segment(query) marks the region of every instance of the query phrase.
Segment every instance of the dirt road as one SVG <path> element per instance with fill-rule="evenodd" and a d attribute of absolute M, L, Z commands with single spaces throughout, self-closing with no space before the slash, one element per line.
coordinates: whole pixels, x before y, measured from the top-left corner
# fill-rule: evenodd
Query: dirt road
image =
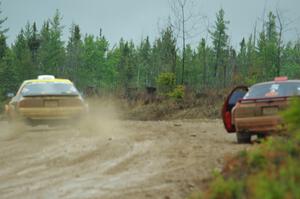
<path fill-rule="evenodd" d="M 235 153 L 250 146 L 236 144 L 235 136 L 226 134 L 223 129 L 221 121 L 217 120 L 158 121 L 154 122 L 107 120 L 96 120 L 96 126 L 88 123 L 79 126 L 50 128 L 46 127 L 20 127 L 11 129 L 7 123 L 1 121 L 0 126 L 0 198 L 101 198 L 105 199 L 116 198 L 136 198 L 140 199 L 147 198 L 167 198 L 176 199 L 187 197 L 192 191 L 197 190 L 202 180 L 210 176 L 213 170 L 220 169 L 225 155 Z"/>

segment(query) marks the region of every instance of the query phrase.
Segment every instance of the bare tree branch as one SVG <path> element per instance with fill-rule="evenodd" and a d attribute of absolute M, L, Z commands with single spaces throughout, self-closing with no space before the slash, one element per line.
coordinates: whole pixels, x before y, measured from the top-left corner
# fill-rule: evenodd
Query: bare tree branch
<path fill-rule="evenodd" d="M 181 83 L 184 84 L 185 62 L 185 54 L 186 42 L 197 35 L 198 29 L 198 25 L 204 17 L 200 17 L 201 15 L 196 13 L 195 11 L 196 5 L 194 1 L 195 0 L 169 0 L 169 2 L 172 14 L 170 22 L 170 27 L 172 27 L 174 31 L 175 29 L 175 34 L 177 38 L 181 38 L 182 42 L 182 72 Z"/>

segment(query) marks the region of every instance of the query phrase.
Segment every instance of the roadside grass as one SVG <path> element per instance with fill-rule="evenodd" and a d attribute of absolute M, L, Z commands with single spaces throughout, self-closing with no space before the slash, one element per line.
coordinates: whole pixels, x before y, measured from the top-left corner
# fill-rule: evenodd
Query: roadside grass
<path fill-rule="evenodd" d="M 257 147 L 248 151 L 242 151 L 236 156 L 227 161 L 221 173 L 215 175 L 209 185 L 207 190 L 196 197 L 190 197 L 194 199 L 226 199 L 253 198 L 276 199 L 296 199 L 300 198 L 300 112 L 300 100 L 294 100 L 289 109 L 281 114 L 288 125 L 288 131 L 283 133 L 278 136 L 271 137 L 264 141 Z"/>

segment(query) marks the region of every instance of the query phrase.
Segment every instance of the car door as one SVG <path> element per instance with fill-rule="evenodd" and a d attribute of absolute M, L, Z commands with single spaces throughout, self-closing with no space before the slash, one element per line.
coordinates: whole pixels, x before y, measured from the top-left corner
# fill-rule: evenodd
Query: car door
<path fill-rule="evenodd" d="M 225 129 L 226 129 L 228 133 L 232 133 L 236 131 L 235 128 L 235 127 L 232 123 L 232 110 L 235 106 L 237 102 L 245 96 L 248 91 L 248 87 L 246 86 L 239 86 L 235 88 L 231 91 L 231 92 L 227 97 L 222 108 L 222 117 Z"/>

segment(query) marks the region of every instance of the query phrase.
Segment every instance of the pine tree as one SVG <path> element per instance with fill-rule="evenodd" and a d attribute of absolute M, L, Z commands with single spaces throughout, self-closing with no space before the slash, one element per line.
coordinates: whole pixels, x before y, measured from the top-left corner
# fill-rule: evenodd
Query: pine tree
<path fill-rule="evenodd" d="M 277 44 L 278 38 L 278 34 L 276 28 L 276 16 L 271 12 L 270 11 L 268 18 L 268 20 L 266 24 L 266 37 L 267 43 L 266 47 L 267 53 L 267 58 L 268 62 L 266 67 L 268 67 L 267 69 L 268 73 L 267 77 L 270 78 L 272 78 L 278 75 L 279 75 L 280 72 L 281 71 L 276 68 L 277 59 L 277 55 L 278 43 Z"/>
<path fill-rule="evenodd" d="M 109 64 L 107 60 L 110 59 L 110 55 L 114 53 L 108 54 L 108 48 L 109 44 L 105 37 L 103 36 L 101 31 L 99 36 L 95 38 L 91 35 L 87 35 L 84 39 L 83 50 L 83 64 L 80 70 L 81 83 L 85 87 L 101 88 L 101 90 L 108 89 L 115 87 L 115 83 L 116 69 L 117 61 L 113 62 L 114 63 Z"/>
<path fill-rule="evenodd" d="M 4 34 L 0 33 L 0 59 L 2 59 L 5 55 L 6 51 L 8 48 L 6 42 L 6 36 Z"/>
<path fill-rule="evenodd" d="M 31 52 L 32 60 L 32 61 L 36 66 L 37 64 L 37 53 L 40 46 L 40 40 L 39 35 L 37 31 L 36 23 L 34 22 L 31 28 L 31 34 L 29 38 L 28 39 L 28 45 Z"/>
<path fill-rule="evenodd" d="M 185 50 L 185 68 L 184 72 L 185 82 L 185 86 L 187 86 L 191 88 L 194 88 L 194 84 L 196 77 L 197 73 L 195 69 L 194 54 L 195 54 L 191 46 L 192 45 L 187 44 Z"/>
<path fill-rule="evenodd" d="M 134 46 L 132 42 L 124 42 L 122 38 L 119 43 L 120 53 L 120 58 L 118 66 L 119 74 L 119 78 L 120 84 L 124 92 L 125 96 L 129 97 L 130 93 L 130 89 L 134 87 L 134 77 L 135 69 L 135 59 L 134 55 L 135 51 Z"/>
<path fill-rule="evenodd" d="M 58 76 L 63 72 L 63 66 L 65 62 L 65 52 L 64 43 L 61 39 L 63 28 L 60 23 L 62 18 L 59 11 L 57 10 L 52 20 L 48 20 L 44 23 L 40 32 L 40 46 L 37 54 L 39 73 L 52 74 Z"/>
<path fill-rule="evenodd" d="M 16 76 L 16 69 L 13 64 L 13 56 L 11 50 L 12 49 L 7 48 L 5 52 L 5 55 L 1 58 L 0 65 L 0 101 L 3 101 L 5 98 L 6 94 L 11 93 L 16 93 L 19 85 L 20 83 Z"/>
<path fill-rule="evenodd" d="M 161 54 L 161 57 L 162 71 L 166 72 L 170 72 L 175 73 L 176 71 L 176 60 L 177 56 L 176 44 L 176 40 L 174 36 L 173 31 L 171 27 L 167 27 L 166 29 L 162 31 L 161 36 L 161 37 L 157 42 L 157 47 L 158 47 Z"/>
<path fill-rule="evenodd" d="M 140 87 L 149 87 L 154 86 L 155 82 L 154 73 L 156 72 L 153 70 L 153 66 L 151 62 L 152 50 L 151 43 L 150 45 L 149 37 L 145 37 L 147 38 L 143 40 L 142 41 L 138 49 L 137 48 L 138 54 L 138 69 L 137 86 Z"/>
<path fill-rule="evenodd" d="M 50 48 L 48 52 L 51 56 L 51 60 L 49 60 L 49 64 L 48 66 L 49 72 L 55 75 L 60 75 L 63 71 L 63 65 L 65 62 L 65 54 L 64 43 L 61 39 L 62 35 L 63 27 L 61 23 L 62 18 L 60 13 L 57 9 L 56 12 L 53 18 L 50 22 L 51 26 L 50 31 Z"/>
<path fill-rule="evenodd" d="M 270 12 L 267 20 L 264 24 L 263 29 L 259 36 L 258 44 L 258 48 L 259 64 L 262 69 L 262 79 L 266 80 L 270 80 L 274 78 L 274 76 L 278 76 L 278 69 L 276 68 L 277 54 L 278 47 L 277 44 L 278 38 L 278 34 L 276 30 L 276 19 L 275 15 L 271 12 Z"/>
<path fill-rule="evenodd" d="M 7 17 L 3 17 L 5 18 L 0 18 L 0 35 L 5 35 L 6 32 L 8 32 L 9 28 L 3 28 L 3 24 L 7 21 Z M 0 10 L 0 16 L 2 14 L 2 10 Z M 2 2 L 0 2 L 0 7 L 2 4 Z"/>
<path fill-rule="evenodd" d="M 10 29 L 6 28 L 3 28 L 3 24 L 6 22 L 7 18 L 7 17 L 3 18 L 0 18 L 0 61 L 5 55 L 5 53 L 7 49 L 6 40 L 6 38 L 5 33 Z M 2 14 L 2 10 L 0 10 L 0 15 Z M 0 1 L 0 5 L 1 7 L 1 3 Z"/>
<path fill-rule="evenodd" d="M 97 60 L 96 69 L 96 74 L 95 78 L 97 79 L 97 83 L 98 87 L 105 89 L 110 89 L 110 82 L 114 81 L 115 76 L 114 78 L 116 67 L 113 65 L 108 65 L 107 62 L 107 53 L 109 46 L 109 44 L 107 40 L 103 34 L 102 36 L 102 30 L 100 30 L 100 33 L 98 37 L 96 37 L 95 43 Z"/>
<path fill-rule="evenodd" d="M 217 19 L 216 19 L 213 31 L 210 31 L 210 33 L 212 40 L 215 57 L 215 59 L 213 75 L 216 79 L 221 77 L 221 72 L 223 71 L 223 80 L 225 83 L 226 77 L 226 72 L 227 74 L 226 67 L 226 58 L 228 55 L 228 50 L 227 52 L 228 46 L 228 39 L 229 37 L 226 32 L 229 21 L 226 21 L 224 18 L 225 13 L 223 9 L 220 9 L 216 16 Z"/>
<path fill-rule="evenodd" d="M 21 82 L 27 79 L 32 79 L 36 77 L 36 70 L 33 64 L 32 59 L 32 55 L 30 49 L 28 45 L 28 41 L 25 35 L 25 33 L 22 28 L 21 33 L 19 33 L 15 42 L 12 48 L 14 59 L 13 63 L 16 70 L 17 79 L 20 80 L 17 82 Z"/>
<path fill-rule="evenodd" d="M 206 86 L 208 82 L 208 51 L 209 51 L 207 46 L 206 41 L 203 37 L 201 40 L 201 41 L 198 46 L 197 51 L 198 51 L 197 54 L 199 68 L 199 72 L 197 72 L 198 77 L 197 80 L 199 82 L 200 86 L 205 87 L 207 87 Z"/>
<path fill-rule="evenodd" d="M 71 27 L 70 31 L 70 35 L 71 35 L 69 39 L 66 51 L 66 61 L 65 65 L 62 69 L 62 74 L 67 77 L 68 77 L 74 81 L 75 83 L 79 83 L 80 81 L 80 77 L 79 79 L 80 74 L 80 70 L 82 66 L 83 62 L 83 44 L 81 38 L 80 27 L 77 25 L 73 24 Z"/>
<path fill-rule="evenodd" d="M 179 76 L 183 77 L 181 71 L 182 73 L 181 68 L 177 68 L 176 66 L 178 66 L 177 62 L 178 60 L 176 44 L 176 39 L 173 34 L 172 27 L 168 27 L 162 31 L 159 38 L 156 39 L 152 47 L 151 60 L 152 60 L 151 73 L 155 75 L 152 79 L 152 81 L 157 78 L 161 73 L 166 73 L 166 72 L 175 74 L 177 78 L 176 77 L 177 81 Z"/>
<path fill-rule="evenodd" d="M 16 84 L 15 73 L 12 62 L 12 54 L 10 49 L 7 45 L 6 40 L 6 36 L 5 34 L 8 30 L 8 28 L 3 28 L 3 24 L 7 21 L 7 17 L 3 18 L 0 18 L 0 101 L 2 101 L 3 100 L 5 95 L 9 92 L 15 91 Z M 2 13 L 1 9 L 0 11 L 0 15 Z M 1 3 L 0 1 L 0 5 L 1 7 Z"/>
<path fill-rule="evenodd" d="M 246 61 L 247 50 L 245 38 L 244 37 L 240 43 L 240 50 L 238 56 L 238 71 L 236 71 L 242 75 L 246 75 L 247 73 L 247 59 Z"/>

